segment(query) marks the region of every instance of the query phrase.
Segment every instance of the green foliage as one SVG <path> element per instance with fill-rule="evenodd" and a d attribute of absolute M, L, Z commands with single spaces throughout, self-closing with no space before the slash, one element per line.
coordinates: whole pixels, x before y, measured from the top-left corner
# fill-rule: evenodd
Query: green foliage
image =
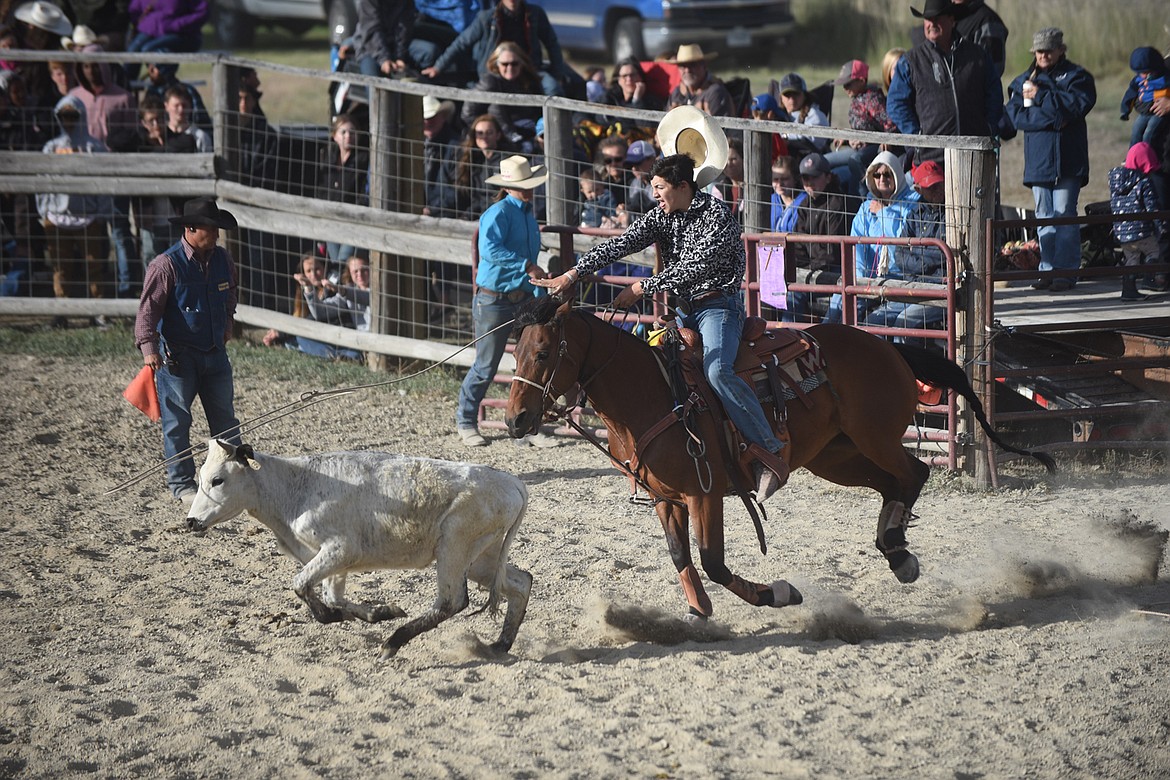
<path fill-rule="evenodd" d="M 116 323 L 108 329 L 91 328 L 84 318 L 74 318 L 66 328 L 48 328 L 46 320 L 0 326 L 0 354 L 25 354 L 48 357 L 102 358 L 117 358 L 136 359 L 131 325 Z"/>

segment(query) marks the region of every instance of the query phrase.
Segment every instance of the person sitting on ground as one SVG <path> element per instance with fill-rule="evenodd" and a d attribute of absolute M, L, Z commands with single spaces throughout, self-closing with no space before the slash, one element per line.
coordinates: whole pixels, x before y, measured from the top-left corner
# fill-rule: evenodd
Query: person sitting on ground
<path fill-rule="evenodd" d="M 516 43 L 504 42 L 499 44 L 488 59 L 487 69 L 473 89 L 480 93 L 497 93 L 517 95 L 542 95 L 539 77 L 527 55 Z M 465 123 L 486 112 L 496 118 L 505 137 L 519 148 L 530 154 L 534 143 L 535 122 L 542 117 L 542 108 L 538 105 L 527 106 L 498 103 L 487 104 L 469 100 L 464 104 L 463 117 Z"/>
<path fill-rule="evenodd" d="M 1109 171 L 1110 204 L 1113 215 L 1160 211 L 1160 203 L 1149 175 L 1158 171 L 1161 166 L 1153 149 L 1148 142 L 1140 141 L 1129 149 L 1124 165 L 1113 168 Z M 1145 263 L 1158 262 L 1158 238 L 1164 227 L 1163 220 L 1138 219 L 1113 222 L 1112 231 L 1121 248 L 1125 267 L 1138 267 Z M 1138 292 L 1136 274 L 1126 274 L 1122 279 L 1121 299 L 1129 303 L 1145 300 L 1146 296 Z M 1160 280 L 1155 280 L 1155 284 L 1165 285 L 1165 273 Z"/>
<path fill-rule="evenodd" d="M 926 161 L 913 170 L 912 177 L 919 200 L 911 206 L 906 214 L 904 237 L 946 240 L 945 205 L 945 181 L 942 168 L 936 161 Z M 893 254 L 884 278 L 912 282 L 945 284 L 947 271 L 944 253 L 938 246 L 899 246 L 893 247 Z M 946 305 L 934 305 L 923 302 L 887 300 L 867 315 L 865 325 L 912 329 L 931 329 L 940 327 L 946 318 Z M 926 346 L 926 339 L 895 335 L 893 342 Z"/>
<path fill-rule="evenodd" d="M 326 264 L 324 260 L 310 254 L 302 258 L 300 272 L 293 275 L 300 287 L 301 293 L 293 310 L 297 316 L 306 317 L 325 324 L 347 327 L 353 327 L 353 322 L 349 304 L 337 291 L 337 286 L 326 279 Z M 266 346 L 282 345 L 317 357 L 361 361 L 361 353 L 348 348 L 339 347 L 303 336 L 287 337 L 273 329 L 266 333 L 263 340 Z"/>
<path fill-rule="evenodd" d="M 674 57 L 667 61 L 677 66 L 679 70 L 680 82 L 671 93 L 667 101 L 667 109 L 687 104 L 692 105 L 712 116 L 736 116 L 735 103 L 730 93 L 722 81 L 714 77 L 710 72 L 708 62 L 719 56 L 717 52 L 705 53 L 699 44 L 681 44 Z"/>
<path fill-rule="evenodd" d="M 337 296 L 348 308 L 352 325 L 357 331 L 370 332 L 370 323 L 371 272 L 368 258 L 355 254 L 348 259 L 346 272 L 340 284 L 334 286 L 326 279 L 324 283 L 327 289 L 333 288 Z"/>

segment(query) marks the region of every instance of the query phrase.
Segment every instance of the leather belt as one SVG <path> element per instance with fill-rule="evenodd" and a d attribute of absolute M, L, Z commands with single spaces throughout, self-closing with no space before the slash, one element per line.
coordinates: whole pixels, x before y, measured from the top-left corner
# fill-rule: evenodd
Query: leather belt
<path fill-rule="evenodd" d="M 522 288 L 507 292 L 501 292 L 480 286 L 477 291 L 495 298 L 502 298 L 506 300 L 510 303 L 517 303 L 532 297 L 533 294 Z"/>
<path fill-rule="evenodd" d="M 697 303 L 702 302 L 720 297 L 724 297 L 726 295 L 722 289 L 715 289 L 692 297 L 689 299 L 691 303 Z"/>

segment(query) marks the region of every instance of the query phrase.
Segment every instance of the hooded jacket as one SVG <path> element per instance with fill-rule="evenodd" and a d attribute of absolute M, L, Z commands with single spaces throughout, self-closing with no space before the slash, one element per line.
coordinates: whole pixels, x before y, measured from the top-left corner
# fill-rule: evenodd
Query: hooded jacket
<path fill-rule="evenodd" d="M 1089 181 L 1089 160 L 1086 117 L 1096 103 L 1095 78 L 1082 67 L 1063 58 L 1046 71 L 1030 68 L 1015 78 L 1010 86 L 1006 111 L 1015 127 L 1024 133 L 1024 185 L 1029 186 L 1052 186 L 1061 178 L 1077 178 L 1083 187 Z M 1037 85 L 1037 92 L 1031 107 L 1023 107 L 1022 84 L 1029 79 Z"/>
<path fill-rule="evenodd" d="M 911 188 L 902 172 L 902 166 L 893 154 L 883 151 L 876 156 L 867 169 L 865 180 L 870 193 L 860 206 L 853 220 L 850 236 L 859 237 L 902 237 L 906 236 L 908 216 L 920 200 L 920 196 Z M 879 244 L 856 244 L 855 249 L 855 272 L 858 278 L 899 277 L 893 247 Z M 882 204 L 875 213 L 871 205 L 879 202 L 874 194 L 876 189 L 873 174 L 877 167 L 885 165 L 894 172 L 896 188 L 890 200 Z"/>
<path fill-rule="evenodd" d="M 134 149 L 137 126 L 136 101 L 132 95 L 116 83 L 110 63 L 102 62 L 96 64 L 103 85 L 98 92 L 86 76 L 82 67 L 76 68 L 78 83 L 68 94 L 79 98 L 85 106 L 90 134 L 104 143 L 120 149 L 126 144 L 130 145 L 128 150 Z M 95 43 L 82 48 L 83 53 L 104 52 L 103 48 Z"/>
<path fill-rule="evenodd" d="M 1129 84 L 1121 102 L 1120 115 L 1121 120 L 1127 120 L 1132 110 L 1136 110 L 1142 114 L 1149 114 L 1153 101 L 1170 96 L 1170 85 L 1168 79 L 1166 63 L 1157 49 L 1150 47 L 1139 47 L 1131 54 L 1130 67 L 1136 74 Z M 1143 73 L 1150 74 L 1143 78 Z"/>
<path fill-rule="evenodd" d="M 436 60 L 434 66 L 439 73 L 445 72 L 455 66 L 463 55 L 468 55 L 475 63 L 480 77 L 487 73 L 487 60 L 501 40 L 497 12 L 503 13 L 503 6 L 485 8 L 475 19 Z M 545 70 L 558 79 L 563 77 L 565 68 L 562 52 L 557 36 L 543 8 L 523 2 L 520 7 L 522 15 L 521 23 L 529 40 L 516 42 L 528 53 L 535 71 Z M 548 64 L 543 61 L 541 52 L 542 45 L 548 56 Z"/>
<path fill-rule="evenodd" d="M 1115 215 L 1158 211 L 1160 207 L 1159 199 L 1148 174 L 1160 168 L 1155 152 L 1147 142 L 1140 142 L 1130 147 L 1125 165 L 1112 168 L 1109 173 L 1110 201 L 1111 212 Z M 1162 228 L 1161 220 L 1138 220 L 1117 221 L 1113 225 L 1113 233 L 1119 243 L 1125 244 L 1161 234 Z"/>
<path fill-rule="evenodd" d="M 42 219 L 57 227 L 75 229 L 85 227 L 96 221 L 108 218 L 113 210 L 109 196 L 92 194 L 56 194 L 37 194 L 36 199 L 37 209 Z M 54 109 L 54 116 L 62 133 L 46 143 L 42 151 L 47 154 L 84 154 L 109 152 L 105 144 L 91 135 L 87 129 L 84 103 L 75 96 L 67 95 L 59 100 Z M 78 112 L 78 119 L 72 127 L 68 128 L 61 122 L 60 113 L 67 105 Z"/>

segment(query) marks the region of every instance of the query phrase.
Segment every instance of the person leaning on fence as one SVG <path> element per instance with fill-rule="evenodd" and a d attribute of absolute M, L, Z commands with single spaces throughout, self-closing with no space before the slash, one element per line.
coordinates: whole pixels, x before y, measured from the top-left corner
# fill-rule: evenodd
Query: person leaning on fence
<path fill-rule="evenodd" d="M 487 180 L 488 184 L 499 188 L 496 201 L 481 215 L 478 238 L 479 257 L 475 281 L 476 289 L 472 304 L 472 316 L 476 341 L 475 359 L 460 387 L 455 421 L 458 434 L 465 445 L 471 447 L 485 446 L 489 443 L 478 430 L 479 408 L 496 373 L 506 348 L 512 322 L 521 304 L 531 299 L 537 292 L 532 281 L 543 279 L 547 276 L 537 262 L 540 246 L 539 228 L 531 206 L 533 191 L 548 179 L 544 167 L 531 167 L 526 157 L 515 155 L 501 160 L 499 172 Z M 518 441 L 542 447 L 559 445 L 561 441 L 539 432 Z"/>
<path fill-rule="evenodd" d="M 458 197 L 455 185 L 458 146 L 461 135 L 456 116 L 456 106 L 451 100 L 441 100 L 427 94 L 423 99 L 423 156 L 425 203 L 422 213 L 427 216 L 452 218 L 458 216 Z"/>
<path fill-rule="evenodd" d="M 1023 183 L 1033 190 L 1036 219 L 1076 217 L 1079 192 L 1088 182 L 1090 165 L 1086 119 L 1096 102 L 1095 80 L 1086 69 L 1067 60 L 1062 30 L 1050 26 L 1039 31 L 1033 37 L 1034 62 L 1011 82 L 1006 110 L 1011 121 L 1024 135 L 1024 162 Z M 1080 269 L 1081 263 L 1081 243 L 1079 225 L 1043 225 L 1036 230 L 1041 252 L 1040 271 Z M 1032 288 L 1061 292 L 1071 289 L 1077 282 L 1072 276 L 1039 279 Z"/>
<path fill-rule="evenodd" d="M 990 58 L 984 50 L 956 33 L 956 7 L 948 0 L 926 0 L 922 11 L 911 8 L 913 15 L 923 20 L 922 26 L 925 40 L 908 51 L 897 61 L 887 95 L 887 112 L 901 133 L 908 135 L 966 135 L 992 137 L 997 135 L 1003 112 L 1002 88 Z M 930 159 L 941 162 L 945 152 L 941 148 L 918 148 L 915 163 Z"/>
<path fill-rule="evenodd" d="M 906 212 L 904 234 L 906 238 L 946 239 L 945 208 L 945 180 L 941 166 L 933 161 L 926 161 L 913 170 L 914 189 L 920 198 Z M 892 250 L 892 258 L 882 278 L 913 282 L 941 284 L 946 283 L 946 263 L 942 250 L 936 246 L 894 246 Z M 943 306 L 931 305 L 907 301 L 884 300 L 864 319 L 866 325 L 914 329 L 938 328 L 945 321 L 947 309 Z M 893 342 L 925 346 L 926 339 L 895 336 Z"/>
<path fill-rule="evenodd" d="M 741 227 L 727 205 L 701 190 L 725 167 L 726 139 L 721 128 L 710 118 L 687 105 L 669 112 L 659 125 L 658 137 L 665 153 L 682 148 L 689 153 L 670 154 L 654 163 L 652 179 L 659 207 L 632 224 L 625 232 L 590 249 L 565 274 L 538 284 L 558 295 L 563 295 L 582 277 L 657 243 L 663 270 L 622 290 L 614 301 L 615 308 L 630 308 L 645 296 L 670 292 L 686 303 L 683 325 L 701 333 L 704 371 L 725 412 L 747 442 L 753 457 L 757 500 L 764 501 L 787 481 L 788 470 L 781 454 L 782 445 L 765 416 L 754 391 L 735 372 L 733 366 L 745 319 L 741 288 L 747 266 Z M 695 174 L 696 158 L 700 165 L 700 176 Z"/>
<path fill-rule="evenodd" d="M 113 211 L 110 196 L 97 194 L 37 194 L 36 204 L 45 232 L 48 265 L 53 271 L 53 287 L 56 298 L 81 297 L 80 293 L 87 288 L 91 297 L 104 298 L 104 283 L 106 279 L 109 248 L 107 237 L 107 221 Z M 47 154 L 95 154 L 108 152 L 108 147 L 88 133 L 84 105 L 75 96 L 65 96 L 58 102 L 55 115 L 62 133 L 46 143 L 42 151 Z M 64 325 L 64 317 L 56 317 L 53 323 L 58 326 Z"/>
<path fill-rule="evenodd" d="M 321 148 L 316 171 L 316 197 L 330 202 L 364 206 L 369 204 L 368 186 L 369 156 L 360 144 L 360 136 L 356 121 L 348 114 L 342 113 L 333 118 L 330 128 L 330 143 Z M 326 253 L 331 265 L 327 272 L 332 281 L 337 279 L 345 262 L 356 252 L 354 245 L 331 241 L 326 243 Z"/>
<path fill-rule="evenodd" d="M 1139 141 L 1129 149 L 1124 165 L 1113 168 L 1109 173 L 1110 201 L 1111 212 L 1116 215 L 1158 211 L 1161 207 L 1150 177 L 1162 167 L 1153 149 L 1148 143 Z M 1112 231 L 1122 250 L 1125 266 L 1135 268 L 1147 263 L 1158 262 L 1158 238 L 1164 227 L 1162 220 L 1143 219 L 1139 218 L 1114 222 Z M 1146 296 L 1138 292 L 1136 273 L 1123 276 L 1121 296 L 1122 301 L 1133 302 L 1145 300 Z M 1160 281 L 1155 276 L 1155 285 L 1165 286 L 1167 274 L 1160 274 Z"/>
<path fill-rule="evenodd" d="M 797 214 L 793 232 L 806 235 L 823 236 L 848 236 L 856 199 L 845 196 L 836 175 L 821 154 L 813 153 L 802 159 L 799 165 L 799 176 L 806 198 L 797 208 Z M 787 245 L 785 276 L 788 284 L 796 282 L 798 268 L 816 283 L 837 283 L 841 273 L 841 246 L 834 243 L 815 243 L 793 242 Z M 783 322 L 815 322 L 814 303 L 822 303 L 828 296 L 820 293 L 788 291 L 786 308 L 780 315 Z M 821 279 L 822 275 L 829 275 L 831 279 Z"/>
<path fill-rule="evenodd" d="M 238 286 L 235 264 L 228 250 L 218 245 L 220 230 L 235 230 L 238 224 L 231 213 L 218 208 L 213 198 L 199 197 L 185 203 L 183 213 L 172 220 L 182 231 L 180 240 L 149 263 L 134 328 L 135 344 L 154 373 L 160 408 L 167 484 L 173 496 L 189 505 L 197 491 L 195 464 L 191 452 L 192 403 L 198 395 L 212 435 L 239 445 L 239 422 L 234 411 L 234 383 L 226 346 L 232 336 Z"/>

